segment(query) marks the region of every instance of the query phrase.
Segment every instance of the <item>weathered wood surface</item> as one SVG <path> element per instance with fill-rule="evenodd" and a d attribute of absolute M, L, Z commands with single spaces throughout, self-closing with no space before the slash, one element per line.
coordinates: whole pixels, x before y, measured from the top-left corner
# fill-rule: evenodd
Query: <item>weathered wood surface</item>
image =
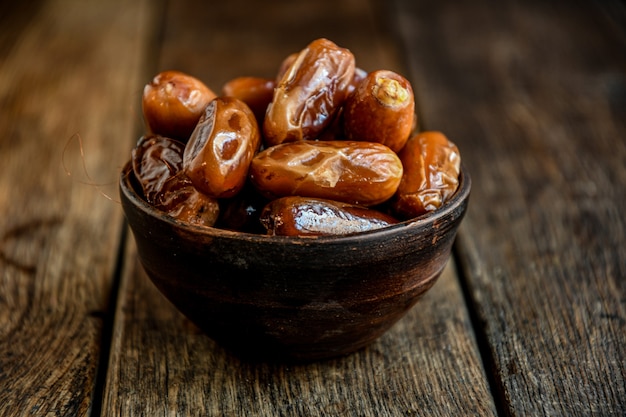
<path fill-rule="evenodd" d="M 211 4 L 195 0 L 122 2 L 110 1 L 43 0 L 35 2 L 12 2 L 0 5 L 0 290 L 0 415 L 142 415 L 310 415 L 396 416 L 401 415 L 626 415 L 626 260 L 625 254 L 626 170 L 626 11 L 622 2 L 512 1 L 447 2 L 342 0 L 310 2 L 236 0 Z M 352 49 L 362 69 L 389 68 L 403 72 L 412 80 L 418 99 L 422 128 L 442 130 L 458 144 L 474 181 L 470 209 L 460 231 L 455 258 L 436 285 L 404 319 L 374 345 L 345 358 L 304 365 L 249 363 L 226 353 L 181 316 L 151 284 L 138 263 L 132 237 L 122 234 L 122 211 L 115 200 L 117 175 L 142 127 L 139 98 L 144 83 L 160 69 L 180 69 L 196 75 L 215 89 L 235 75 L 272 75 L 283 57 L 322 35 Z M 79 151 L 79 134 L 84 146 L 84 168 Z M 101 188 L 84 182 L 106 183 Z"/>
<path fill-rule="evenodd" d="M 116 187 L 86 185 L 90 180 L 115 185 L 119 168 L 126 158 L 138 116 L 131 111 L 139 82 L 143 52 L 146 46 L 146 6 L 140 3 L 124 5 L 118 1 L 59 1 L 44 2 L 12 2 L 11 6 L 4 5 L 0 41 L 0 285 L 0 416 L 43 415 L 75 416 L 88 415 L 96 388 L 97 370 L 102 352 L 108 350 L 101 343 L 113 282 L 122 225 L 122 214 L 119 205 L 103 196 Z M 83 142 L 88 178 L 83 170 L 79 149 L 79 135 Z"/>
<path fill-rule="evenodd" d="M 458 242 L 460 263 L 473 303 L 470 308 L 476 311 L 479 336 L 484 334 L 487 360 L 492 362 L 502 413 L 519 416 L 626 415 L 626 399 L 626 203 L 626 15 L 623 2 L 517 1 L 441 2 L 437 3 L 398 1 L 399 31 L 409 50 L 411 76 L 421 103 L 421 112 L 428 128 L 444 130 L 459 146 L 473 178 L 472 203 Z"/>

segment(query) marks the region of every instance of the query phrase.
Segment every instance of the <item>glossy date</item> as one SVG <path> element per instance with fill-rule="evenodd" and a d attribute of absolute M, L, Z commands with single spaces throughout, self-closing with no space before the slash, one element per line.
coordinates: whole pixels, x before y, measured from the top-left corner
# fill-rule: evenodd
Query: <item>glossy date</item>
<path fill-rule="evenodd" d="M 251 160 L 260 146 L 261 140 L 257 121 L 251 109 L 241 100 L 231 97 L 218 97 L 209 103 L 191 136 L 183 154 L 183 168 L 197 189 L 213 198 L 227 198 L 236 195 L 244 186 Z"/>
<path fill-rule="evenodd" d="M 257 189 L 266 195 L 276 197 L 298 195 L 308 197 L 325 198 L 348 203 L 369 206 L 375 205 L 385 201 L 394 195 L 403 173 L 402 163 L 396 154 L 387 147 L 381 144 L 355 141 L 300 141 L 287 143 L 265 149 L 254 157 L 250 166 L 250 180 Z"/>
<path fill-rule="evenodd" d="M 232 78 L 224 84 L 221 91 L 223 96 L 233 97 L 239 99 L 247 104 L 253 112 L 260 127 L 262 125 L 268 105 L 272 101 L 274 89 L 276 85 L 275 80 L 261 77 L 245 76 Z"/>
<path fill-rule="evenodd" d="M 355 58 L 349 50 L 339 47 L 329 40 L 322 38 L 312 42 L 296 56 L 286 59 L 284 73 L 275 87 L 272 101 L 268 106 L 263 125 L 264 140 L 267 147 L 291 141 L 311 139 L 316 139 L 332 121 L 337 111 L 345 100 L 355 73 Z"/>
<path fill-rule="evenodd" d="M 144 88 L 142 98 L 142 111 L 147 129 L 150 133 L 162 135 L 186 142 L 198 121 L 206 106 L 217 95 L 199 79 L 179 71 L 163 71 L 155 76 Z"/>
<path fill-rule="evenodd" d="M 396 219 L 381 212 L 361 206 L 324 199 L 301 197 L 296 196 L 276 199 L 266 205 L 261 213 L 260 220 L 269 235 L 298 236 L 344 235 L 374 230 L 397 223 Z"/>
<path fill-rule="evenodd" d="M 132 165 L 135 176 L 142 188 L 143 194 L 146 201 L 158 209 L 179 220 L 196 225 L 211 226 L 215 224 L 219 213 L 219 206 L 216 200 L 197 191 L 182 169 L 182 165 L 184 146 L 181 142 L 158 135 L 141 137 L 132 153 Z"/>
<path fill-rule="evenodd" d="M 216 222 L 218 218 L 220 210 L 218 201 L 198 191 L 193 185 L 190 179 L 181 171 L 165 183 L 161 192 L 157 194 L 154 203 L 155 207 L 165 212 L 169 215 L 179 220 L 189 224 L 203 226 L 213 226 Z"/>
<path fill-rule="evenodd" d="M 415 102 L 412 88 L 408 80 L 399 74 L 388 70 L 378 70 L 368 74 L 357 85 L 346 101 L 343 113 L 344 132 L 347 139 L 375 142 L 384 144 L 396 152 L 400 151 L 408 139 L 415 124 Z"/>
<path fill-rule="evenodd" d="M 400 218 L 412 218 L 439 208 L 452 196 L 458 187 L 461 157 L 456 145 L 440 132 L 434 131 L 426 131 L 415 135 L 409 139 L 399 155 L 404 167 L 404 173 L 393 202 L 393 209 Z"/>
<path fill-rule="evenodd" d="M 184 150 L 184 144 L 178 141 L 159 135 L 147 135 L 140 138 L 131 153 L 131 158 L 133 170 L 137 179 L 141 186 L 144 196 L 148 202 L 154 203 L 156 195 L 163 189 L 165 182 L 178 173 L 182 168 L 182 158 Z"/>

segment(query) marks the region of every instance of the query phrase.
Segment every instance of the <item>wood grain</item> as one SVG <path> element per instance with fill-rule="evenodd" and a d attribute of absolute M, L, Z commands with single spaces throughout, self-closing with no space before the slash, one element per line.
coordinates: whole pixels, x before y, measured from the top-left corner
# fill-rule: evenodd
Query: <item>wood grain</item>
<path fill-rule="evenodd" d="M 335 0 L 313 2 L 232 0 L 227 2 L 175 1 L 113 1 L 42 0 L 0 4 L 0 230 L 0 416 L 33 415 L 204 415 L 341 416 L 472 415 L 551 416 L 626 415 L 626 257 L 626 136 L 626 9 L 620 1 L 589 2 L 557 0 L 452 2 Z M 159 294 L 138 263 L 132 237 L 124 241 L 121 209 L 117 201 L 117 176 L 142 128 L 139 97 L 144 83 L 161 68 L 191 72 L 217 91 L 231 77 L 242 75 L 273 76 L 281 59 L 322 35 L 353 51 L 362 69 L 392 68 L 408 76 L 417 95 L 421 127 L 445 132 L 459 147 L 473 180 L 472 199 L 456 245 L 456 257 L 431 291 L 391 331 L 367 348 L 347 357 L 304 365 L 247 362 L 228 353 L 193 326 Z M 124 261 L 120 278 L 116 262 Z M 121 241 L 126 255 L 118 258 Z"/>
<path fill-rule="evenodd" d="M 224 83 L 233 77 L 250 75 L 274 78 L 282 60 L 290 54 L 298 51 L 316 38 L 325 37 L 353 52 L 358 66 L 367 70 L 386 68 L 400 71 L 404 62 L 398 58 L 396 46 L 388 33 L 379 29 L 382 16 L 366 2 L 350 0 L 309 2 L 295 2 L 287 0 L 272 0 L 261 3 L 244 0 L 233 0 L 226 2 L 216 2 L 209 7 L 200 0 L 187 0 L 179 5 L 170 5 L 162 32 L 162 43 L 156 70 L 177 69 L 194 74 L 218 93 Z"/>
<path fill-rule="evenodd" d="M 11 9 L 16 16 L 4 15 L 2 20 L 16 23 L 2 27 L 13 32 L 4 32 L 0 63 L 0 212 L 0 415 L 88 415 L 100 358 L 103 321 L 106 317 L 120 237 L 122 219 L 120 205 L 103 194 L 116 188 L 96 187 L 85 182 L 116 183 L 118 169 L 129 151 L 136 117 L 130 104 L 137 87 L 146 27 L 145 4 L 123 5 L 119 2 L 71 1 L 41 2 L 38 9 L 30 9 L 24 4 Z M 79 151 L 79 136 L 84 147 L 84 168 Z"/>
<path fill-rule="evenodd" d="M 626 350 L 623 343 L 626 332 L 626 226 L 623 214 L 626 210 L 626 64 L 623 2 L 566 2 L 562 1 L 438 3 L 396 1 L 400 34 L 409 49 L 411 73 L 420 102 L 421 114 L 429 129 L 445 131 L 458 145 L 474 180 L 472 203 L 459 238 L 461 265 L 488 348 L 484 354 L 493 361 L 504 414 L 520 416 L 625 415 L 626 411 Z"/>
<path fill-rule="evenodd" d="M 368 348 L 344 358 L 298 366 L 247 362 L 226 352 L 201 333 L 170 305 L 147 278 L 137 260 L 132 238 L 121 288 L 103 408 L 113 415 L 153 416 L 182 415 L 354 416 L 459 415 L 467 413 L 484 416 L 496 415 L 453 264 L 435 286 L 415 308 L 384 337 Z M 364 68 L 403 68 L 396 50 L 386 49 L 392 44 L 386 32 L 379 32 L 373 9 L 367 8 L 363 2 L 344 1 L 305 3 L 281 1 L 264 2 L 261 8 L 253 7 L 249 1 L 222 2 L 209 9 L 198 6 L 194 1 L 170 2 L 163 31 L 163 47 L 156 66 L 158 70 L 175 68 L 194 74 L 216 90 L 227 79 L 240 75 L 273 75 L 280 61 L 288 54 L 303 47 L 315 37 L 324 36 L 352 50 Z"/>

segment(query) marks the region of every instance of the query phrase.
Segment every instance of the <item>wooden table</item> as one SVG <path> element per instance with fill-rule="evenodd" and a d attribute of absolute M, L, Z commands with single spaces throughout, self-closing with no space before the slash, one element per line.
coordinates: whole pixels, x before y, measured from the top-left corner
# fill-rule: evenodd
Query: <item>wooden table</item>
<path fill-rule="evenodd" d="M 0 7 L 0 410 L 1 416 L 433 416 L 619 416 L 626 414 L 626 10 L 623 2 L 519 1 L 434 2 L 420 1 L 203 1 L 42 0 L 30 2 L 4 2 Z M 306 365 L 250 363 L 225 352 L 178 313 L 148 280 L 137 260 L 133 239 L 125 224 L 116 189 L 118 173 L 143 129 L 140 102 L 142 87 L 158 70 L 178 69 L 195 75 L 217 91 L 227 79 L 240 75 L 273 76 L 281 59 L 321 36 L 351 49 L 362 69 L 395 69 L 410 78 L 417 96 L 421 129 L 441 130 L 458 145 L 474 181 L 470 207 L 458 235 L 452 260 L 436 285 L 391 331 L 369 347 L 350 356 Z"/>

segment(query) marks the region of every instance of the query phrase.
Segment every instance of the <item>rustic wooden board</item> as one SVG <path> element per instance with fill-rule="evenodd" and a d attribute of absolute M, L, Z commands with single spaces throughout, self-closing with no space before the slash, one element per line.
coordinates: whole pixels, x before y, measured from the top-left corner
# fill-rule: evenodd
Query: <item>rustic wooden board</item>
<path fill-rule="evenodd" d="M 315 416 L 338 415 L 370 416 L 429 415 L 494 415 L 495 411 L 453 264 L 435 286 L 414 309 L 385 336 L 367 349 L 345 358 L 298 366 L 247 362 L 224 351 L 183 318 L 155 288 L 145 275 L 137 260 L 132 237 L 121 286 L 103 408 L 113 415 L 222 415 Z M 394 43 L 378 27 L 374 11 L 363 2 L 342 1 L 305 3 L 284 1 L 264 2 L 262 8 L 253 7 L 251 2 L 239 0 L 212 5 L 210 10 L 191 1 L 170 2 L 162 34 L 163 45 L 155 70 L 179 69 L 197 76 L 217 91 L 228 78 L 240 75 L 273 76 L 281 60 L 288 54 L 301 48 L 314 38 L 324 36 L 354 51 L 360 66 L 369 70 L 383 67 L 395 69 L 403 68 Z"/>
<path fill-rule="evenodd" d="M 457 143 L 473 177 L 472 203 L 458 241 L 462 269 L 488 348 L 485 352 L 496 373 L 502 413 L 519 416 L 626 415 L 626 256 L 626 224 L 623 216 L 626 211 L 626 22 L 623 2 L 528 1 L 436 2 L 396 1 L 400 35 L 409 51 L 411 73 L 420 101 L 421 113 L 428 129 L 443 130 Z"/>
<path fill-rule="evenodd" d="M 18 2 L 10 7 L 3 5 L 3 33 L 0 37 L 0 191 L 0 384 L 0 415 L 88 415 L 95 388 L 104 322 L 106 318 L 122 226 L 122 208 L 102 194 L 116 189 L 103 186 L 101 190 L 83 182 L 89 180 L 116 185 L 117 173 L 129 150 L 137 116 L 130 104 L 136 93 L 146 39 L 146 4 L 123 4 L 119 1 L 69 1 Z M 81 163 L 78 138 L 79 134 L 84 144 L 86 176 Z M 73 175 L 66 175 L 64 165 Z"/>
<path fill-rule="evenodd" d="M 282 60 L 288 55 L 301 49 L 316 38 L 325 37 L 344 47 L 349 47 L 356 57 L 357 65 L 366 70 L 385 68 L 401 71 L 404 63 L 397 55 L 398 49 L 387 32 L 380 30 L 382 15 L 377 11 L 386 4 L 380 0 L 375 1 L 373 6 L 357 1 L 342 0 L 335 2 L 296 2 L 285 0 L 276 0 L 260 3 L 247 0 L 234 0 L 208 5 L 200 0 L 186 0 L 179 5 L 170 5 L 162 32 L 162 43 L 156 70 L 180 69 L 198 77 L 218 93 L 224 82 L 236 76 L 247 75 L 274 77 Z"/>

